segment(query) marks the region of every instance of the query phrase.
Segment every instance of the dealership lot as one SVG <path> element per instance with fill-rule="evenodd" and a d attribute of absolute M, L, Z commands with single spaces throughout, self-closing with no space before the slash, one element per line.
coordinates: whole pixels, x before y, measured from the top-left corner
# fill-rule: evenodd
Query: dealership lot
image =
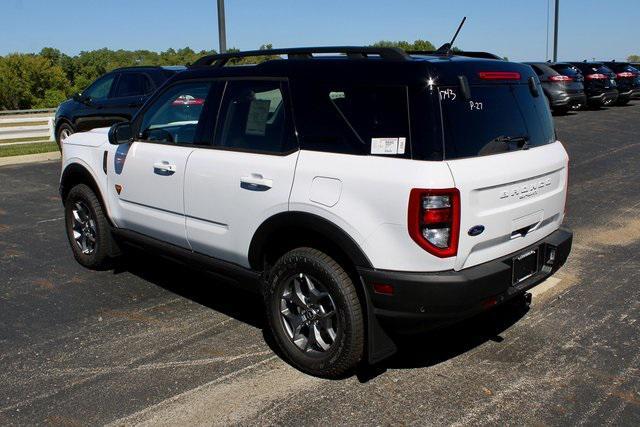
<path fill-rule="evenodd" d="M 566 266 L 557 276 L 536 289 L 531 311 L 509 315 L 503 310 L 439 332 L 404 339 L 399 354 L 378 368 L 339 382 L 311 378 L 289 367 L 273 352 L 269 336 L 264 336 L 261 304 L 257 297 L 223 285 L 217 279 L 156 258 L 133 256 L 115 271 L 95 273 L 83 269 L 74 262 L 64 234 L 61 205 L 57 193 L 58 163 L 0 167 L 0 371 L 0 424 L 172 423 L 351 424 L 380 423 L 447 424 L 510 423 L 551 424 L 576 423 L 599 424 L 606 422 L 634 425 L 640 424 L 640 214 L 640 101 L 629 106 L 582 112 L 555 118 L 558 132 L 572 159 L 567 223 L 575 232 L 574 249 Z"/>

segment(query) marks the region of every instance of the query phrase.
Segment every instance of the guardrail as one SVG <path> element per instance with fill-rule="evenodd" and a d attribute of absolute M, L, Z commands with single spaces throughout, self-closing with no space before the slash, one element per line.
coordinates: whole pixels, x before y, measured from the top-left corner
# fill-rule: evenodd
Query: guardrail
<path fill-rule="evenodd" d="M 55 140 L 54 117 L 55 109 L 40 109 L 38 110 L 18 110 L 0 111 L 0 144 L 4 145 L 27 144 Z M 27 141 L 14 141 L 12 140 L 31 139 Z"/>

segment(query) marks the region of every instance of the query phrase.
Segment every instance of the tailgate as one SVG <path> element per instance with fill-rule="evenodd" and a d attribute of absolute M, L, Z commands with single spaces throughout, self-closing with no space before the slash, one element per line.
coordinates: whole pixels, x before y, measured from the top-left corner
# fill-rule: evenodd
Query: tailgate
<path fill-rule="evenodd" d="M 566 193 L 568 155 L 560 142 L 528 149 L 489 156 L 451 160 L 447 161 L 460 195 L 461 217 L 459 246 L 455 266 L 456 270 L 466 268 L 510 254 L 536 242 L 560 227 L 563 219 Z M 471 237 L 467 231 L 477 225 L 484 226 L 484 233 Z"/>

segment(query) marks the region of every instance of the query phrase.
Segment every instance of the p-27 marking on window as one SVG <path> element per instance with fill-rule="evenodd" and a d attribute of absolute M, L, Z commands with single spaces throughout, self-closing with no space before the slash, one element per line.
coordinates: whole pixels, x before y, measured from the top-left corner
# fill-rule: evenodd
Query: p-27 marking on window
<path fill-rule="evenodd" d="M 482 102 L 474 101 L 469 101 L 469 106 L 471 111 L 479 111 L 483 110 L 483 104 Z"/>

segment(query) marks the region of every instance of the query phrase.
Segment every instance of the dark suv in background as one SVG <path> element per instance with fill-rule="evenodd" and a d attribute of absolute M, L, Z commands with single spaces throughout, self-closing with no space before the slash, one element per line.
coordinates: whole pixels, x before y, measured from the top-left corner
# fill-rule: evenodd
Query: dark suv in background
<path fill-rule="evenodd" d="M 603 63 L 615 73 L 615 77 L 619 92 L 618 104 L 627 103 L 632 98 L 636 98 L 640 97 L 640 70 L 633 66 L 627 62 L 620 62 L 612 61 Z"/>
<path fill-rule="evenodd" d="M 619 94 L 617 88 L 617 84 L 613 75 L 613 71 L 600 62 L 572 62 L 571 64 L 579 70 L 584 77 L 584 85 L 588 103 L 591 107 L 597 107 L 614 104 L 618 99 Z"/>
<path fill-rule="evenodd" d="M 537 75 L 541 83 L 545 97 L 546 97 L 553 112 L 559 114 L 563 114 L 572 108 L 576 109 L 586 105 L 587 100 L 585 95 L 582 76 L 577 72 L 572 76 L 561 74 L 550 66 L 550 64 L 541 62 L 526 62 L 525 64 L 530 65 Z"/>
<path fill-rule="evenodd" d="M 117 69 L 100 77 L 85 90 L 60 105 L 55 115 L 55 137 L 59 147 L 63 139 L 76 132 L 80 132 L 102 127 L 107 127 L 117 122 L 129 121 L 153 92 L 172 76 L 186 68 L 179 66 L 171 67 L 130 67 Z"/>

